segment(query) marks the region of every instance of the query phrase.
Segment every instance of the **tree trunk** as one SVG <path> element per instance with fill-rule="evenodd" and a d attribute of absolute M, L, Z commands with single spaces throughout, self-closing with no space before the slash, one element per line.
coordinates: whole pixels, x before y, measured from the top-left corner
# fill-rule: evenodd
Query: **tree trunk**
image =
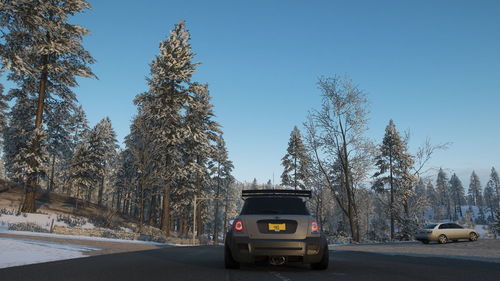
<path fill-rule="evenodd" d="M 218 226 L 219 206 L 219 202 L 218 198 L 220 194 L 220 175 L 218 175 L 217 179 L 218 184 L 217 185 L 216 195 L 215 204 L 215 214 L 214 223 L 213 238 L 214 244 L 217 244 L 218 242 L 218 233 L 219 235 Z M 219 174 L 220 172 L 220 163 L 219 165 Z"/>
<path fill-rule="evenodd" d="M 98 198 L 97 202 L 98 206 L 102 206 L 102 202 L 103 196 L 104 186 L 105 178 L 106 177 L 102 176 L 98 192 Z"/>
<path fill-rule="evenodd" d="M 168 237 L 170 234 L 170 188 L 171 187 L 167 186 L 164 191 L 163 198 L 162 210 L 161 229 L 165 234 Z"/>
<path fill-rule="evenodd" d="M 55 155 L 52 156 L 51 166 L 51 170 L 49 184 L 48 189 L 49 191 L 53 191 L 54 187 L 53 188 L 54 182 L 55 166 Z"/>
<path fill-rule="evenodd" d="M 37 109 L 35 123 L 35 130 L 41 129 L 42 120 L 43 112 L 44 102 L 46 91 L 46 87 L 48 71 L 47 69 L 48 59 L 48 55 L 42 55 L 42 63 L 43 67 L 40 80 L 39 87 L 39 95 L 37 105 Z M 38 175 L 34 175 L 33 178 L 29 179 L 26 186 L 24 201 L 21 210 L 23 212 L 30 213 L 34 213 L 36 210 L 35 202 L 36 190 L 36 186 L 38 179 Z M 36 151 L 39 149 L 33 146 L 32 151 Z M 37 142 L 34 142 L 34 145 L 41 145 Z"/>

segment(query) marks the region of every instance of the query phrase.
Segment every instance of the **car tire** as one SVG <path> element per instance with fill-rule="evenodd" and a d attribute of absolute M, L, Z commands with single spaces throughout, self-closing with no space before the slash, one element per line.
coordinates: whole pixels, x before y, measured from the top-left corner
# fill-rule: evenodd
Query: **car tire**
<path fill-rule="evenodd" d="M 240 268 L 240 264 L 234 259 L 230 250 L 228 246 L 226 244 L 224 248 L 225 249 L 224 254 L 224 258 L 225 268 L 228 269 L 238 269 Z"/>
<path fill-rule="evenodd" d="M 475 232 L 471 232 L 469 235 L 469 241 L 477 241 L 478 237 L 478 236 Z"/>
<path fill-rule="evenodd" d="M 438 242 L 441 244 L 446 244 L 448 241 L 448 237 L 447 239 L 446 235 L 442 234 L 438 237 Z"/>
<path fill-rule="evenodd" d="M 429 244 L 429 240 L 422 240 L 421 242 L 424 244 Z"/>
<path fill-rule="evenodd" d="M 321 261 L 317 263 L 314 263 L 310 265 L 311 269 L 316 270 L 325 270 L 328 268 L 329 262 L 329 253 L 328 246 L 325 246 L 325 247 L 323 251 L 323 255 Z"/>

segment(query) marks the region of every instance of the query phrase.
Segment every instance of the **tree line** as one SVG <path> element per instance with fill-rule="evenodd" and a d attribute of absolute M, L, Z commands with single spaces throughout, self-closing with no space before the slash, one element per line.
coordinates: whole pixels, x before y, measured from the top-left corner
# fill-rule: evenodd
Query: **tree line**
<path fill-rule="evenodd" d="M 5 93 L 0 84 L 0 121 L 3 177 L 23 185 L 26 190 L 20 212 L 36 212 L 36 190 L 62 193 L 74 198 L 75 207 L 91 203 L 122 213 L 136 219 L 140 229 L 146 224 L 158 227 L 168 236 L 172 230 L 184 236 L 192 230 L 193 196 L 200 198 L 196 215 L 198 234 L 217 241 L 226 226 L 228 217 L 236 207 L 235 193 L 239 187 L 232 176 L 233 164 L 229 159 L 221 125 L 214 120 L 215 115 L 207 84 L 192 81 L 192 75 L 199 63 L 195 62 L 190 43 L 190 35 L 183 21 L 179 21 L 160 44 L 158 53 L 151 64 L 147 81 L 148 89 L 134 98 L 137 109 L 123 147 L 119 147 L 111 121 L 106 117 L 90 128 L 84 109 L 78 102 L 74 89 L 78 86 L 77 77 L 97 78 L 89 66 L 95 61 L 81 43 L 88 30 L 70 22 L 70 17 L 91 8 L 88 2 L 82 0 L 20 1 L 1 0 L 0 5 L 0 53 L 2 71 L 15 86 Z"/>
<path fill-rule="evenodd" d="M 350 241 L 359 241 L 364 239 L 377 240 L 411 239 L 418 228 L 428 221 L 444 220 L 470 222 L 475 218 L 474 223 L 489 224 L 494 222 L 495 214 L 499 207 L 500 189 L 500 181 L 495 168 L 491 169 L 490 179 L 483 189 L 476 173 L 472 171 L 467 196 L 461 181 L 455 173 L 450 178 L 444 169 L 440 168 L 434 185 L 428 162 L 436 151 L 447 148 L 448 144 L 433 145 L 428 139 L 413 155 L 408 148 L 409 135 L 400 133 L 396 128 L 394 121 L 390 120 L 381 143 L 377 144 L 366 136 L 369 107 L 366 95 L 349 77 L 320 77 L 318 84 L 321 93 L 322 101 L 320 109 L 312 109 L 303 125 L 305 133 L 303 137 L 297 127 L 292 130 L 286 154 L 282 159 L 283 172 L 281 176 L 283 186 L 298 189 L 311 189 L 314 196 L 310 203 L 313 212 L 326 232 L 336 236 L 349 236 Z"/>

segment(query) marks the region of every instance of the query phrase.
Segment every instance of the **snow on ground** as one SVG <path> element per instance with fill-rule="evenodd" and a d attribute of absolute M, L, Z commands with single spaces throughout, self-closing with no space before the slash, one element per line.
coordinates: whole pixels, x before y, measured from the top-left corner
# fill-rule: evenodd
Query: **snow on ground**
<path fill-rule="evenodd" d="M 173 244 L 165 244 L 156 242 L 136 240 L 114 239 L 110 238 L 96 237 L 84 236 L 70 235 L 66 235 L 50 233 L 43 233 L 24 231 L 16 231 L 8 230 L 7 226 L 0 223 L 0 233 L 12 234 L 43 237 L 61 238 L 65 239 L 88 240 L 96 241 L 113 242 L 133 243 L 140 244 L 148 244 L 160 246 L 170 245 L 171 246 L 178 246 Z"/>
<path fill-rule="evenodd" d="M 40 214 L 25 213 L 18 215 L 0 214 L 0 224 L 4 223 L 4 224 L 8 223 L 12 224 L 21 223 L 34 223 L 43 228 L 47 230 L 50 230 L 51 225 L 58 226 L 68 227 L 68 224 L 62 221 L 57 221 L 57 214 Z M 85 228 L 95 228 L 95 226 L 91 223 L 86 220 L 85 224 L 78 227 Z"/>
<path fill-rule="evenodd" d="M 0 238 L 0 268 L 4 268 L 9 267 L 37 263 L 76 258 L 85 257 L 84 251 L 100 250 L 98 249 L 85 246 L 64 244 L 25 239 L 5 238 Z"/>

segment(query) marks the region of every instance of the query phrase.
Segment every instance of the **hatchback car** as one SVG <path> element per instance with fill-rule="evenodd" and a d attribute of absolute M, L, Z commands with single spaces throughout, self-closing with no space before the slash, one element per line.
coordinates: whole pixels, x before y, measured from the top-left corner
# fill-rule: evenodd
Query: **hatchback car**
<path fill-rule="evenodd" d="M 473 229 L 465 228 L 455 223 L 433 223 L 435 224 L 430 224 L 423 228 L 418 231 L 415 236 L 415 239 L 427 244 L 431 241 L 436 241 L 440 243 L 440 244 L 444 244 L 451 240 L 452 241 L 457 241 L 461 239 L 466 239 L 470 241 L 475 241 L 479 238 L 479 234 Z"/>
<path fill-rule="evenodd" d="M 298 262 L 311 265 L 311 269 L 327 269 L 329 261 L 329 254 L 328 247 L 325 237 L 320 231 L 317 221 L 311 216 L 302 197 L 311 197 L 311 191 L 279 190 L 243 190 L 242 195 L 245 201 L 239 217 L 235 219 L 226 236 L 225 243 L 225 268 L 239 268 L 240 263 L 253 263 L 259 261 L 266 261 L 273 265 L 282 265 L 289 262 Z"/>

